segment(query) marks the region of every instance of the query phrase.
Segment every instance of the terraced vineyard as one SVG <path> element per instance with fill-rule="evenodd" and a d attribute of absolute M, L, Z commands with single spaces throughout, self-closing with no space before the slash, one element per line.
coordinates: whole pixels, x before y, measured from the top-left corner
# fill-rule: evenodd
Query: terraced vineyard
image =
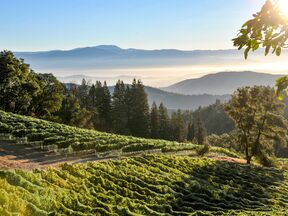
<path fill-rule="evenodd" d="M 23 215 L 121 215 L 275 215 L 288 215 L 288 173 L 281 170 L 256 167 L 206 159 L 198 159 L 184 156 L 145 155 L 141 157 L 132 157 L 119 160 L 112 160 L 103 162 L 72 165 L 64 164 L 60 170 L 51 169 L 45 170 L 36 170 L 32 173 L 18 170 L 14 171 L 0 171 L 0 215 L 18 214 Z"/>
<path fill-rule="evenodd" d="M 117 155 L 121 155 L 127 153 L 150 150 L 163 152 L 189 150 L 196 150 L 200 146 L 189 143 L 180 143 L 161 140 L 156 140 L 131 137 L 100 132 L 93 130 L 82 129 L 52 122 L 42 120 L 30 117 L 8 113 L 0 111 L 0 139 L 15 139 L 19 142 L 33 145 L 37 145 L 43 149 L 56 151 L 55 152 L 68 154 L 77 152 L 81 155 L 85 153 L 93 153 L 101 157 L 105 156 L 107 152 Z M 214 147 L 211 151 L 215 152 L 219 152 L 232 157 L 239 157 L 236 153 L 228 150 Z"/>

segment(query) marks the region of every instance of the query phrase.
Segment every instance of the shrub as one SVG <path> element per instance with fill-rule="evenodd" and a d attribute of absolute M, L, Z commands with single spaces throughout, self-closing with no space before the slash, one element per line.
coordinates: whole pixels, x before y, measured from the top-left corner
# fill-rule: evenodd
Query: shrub
<path fill-rule="evenodd" d="M 241 150 L 240 149 L 240 144 L 238 134 L 239 133 L 235 130 L 229 133 L 225 133 L 220 135 L 213 134 L 206 137 L 207 142 L 212 146 L 226 148 L 233 149 L 237 151 Z"/>
<path fill-rule="evenodd" d="M 208 144 L 204 144 L 204 145 L 197 149 L 196 150 L 197 155 L 201 156 L 201 157 L 208 153 L 209 153 L 210 147 Z"/>
<path fill-rule="evenodd" d="M 12 127 L 4 123 L 0 122 L 0 133 L 10 133 L 12 131 Z"/>
<path fill-rule="evenodd" d="M 262 155 L 259 157 L 259 161 L 261 164 L 262 165 L 266 167 L 277 167 L 278 165 L 276 159 L 273 157 L 271 157 L 267 155 Z"/>

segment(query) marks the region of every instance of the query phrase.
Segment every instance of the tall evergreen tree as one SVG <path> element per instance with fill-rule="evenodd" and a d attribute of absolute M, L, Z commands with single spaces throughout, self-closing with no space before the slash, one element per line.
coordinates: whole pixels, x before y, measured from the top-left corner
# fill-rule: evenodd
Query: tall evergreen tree
<path fill-rule="evenodd" d="M 90 112 L 84 108 L 81 108 L 79 100 L 75 95 L 76 94 L 72 91 L 67 91 L 63 100 L 61 110 L 60 110 L 58 115 L 61 117 L 61 121 L 62 123 L 74 126 L 86 128 L 89 128 L 89 121 L 91 117 L 91 112 Z"/>
<path fill-rule="evenodd" d="M 111 117 L 110 119 L 111 111 L 111 97 L 109 89 L 105 81 L 102 87 L 102 85 L 100 81 L 97 81 L 95 87 L 95 97 L 96 101 L 95 102 L 97 113 L 93 120 L 95 126 L 97 130 L 106 131 L 110 131 L 110 129 L 111 121 L 110 123 Z"/>
<path fill-rule="evenodd" d="M 195 127 L 194 123 L 190 122 L 188 125 L 187 134 L 187 140 L 192 142 L 194 140 L 195 136 Z"/>
<path fill-rule="evenodd" d="M 159 138 L 159 115 L 158 108 L 155 102 L 153 102 L 151 109 L 150 117 L 151 133 L 151 138 L 155 138 L 153 139 Z"/>
<path fill-rule="evenodd" d="M 110 131 L 111 129 L 111 95 L 108 87 L 106 81 L 104 81 L 103 88 L 103 104 L 101 114 L 105 122 L 105 129 L 106 131 Z"/>
<path fill-rule="evenodd" d="M 170 126 L 170 120 L 167 109 L 162 102 L 161 104 L 160 102 L 159 109 L 159 138 L 169 140 L 171 139 Z"/>
<path fill-rule="evenodd" d="M 80 86 L 78 86 L 76 93 L 76 95 L 78 99 L 80 102 L 81 107 L 85 107 L 86 108 L 89 104 L 88 93 L 89 95 L 89 88 L 90 88 L 85 79 L 82 79 L 82 82 Z"/>
<path fill-rule="evenodd" d="M 89 97 L 88 101 L 89 101 L 88 103 L 90 108 L 92 108 L 92 109 L 96 107 L 96 99 L 97 101 L 96 96 L 96 89 L 95 84 L 92 84 L 91 88 L 90 86 L 88 97 Z"/>
<path fill-rule="evenodd" d="M 129 110 L 129 121 L 128 126 L 133 136 L 144 137 L 148 137 L 149 135 L 149 108 L 147 96 L 143 85 L 141 81 L 139 79 L 137 82 L 135 78 L 128 92 L 129 96 L 128 100 L 130 112 Z"/>
<path fill-rule="evenodd" d="M 112 98 L 111 110 L 112 122 L 112 131 L 116 133 L 123 134 L 129 134 L 128 125 L 128 107 L 126 98 L 127 96 L 127 92 L 126 87 L 123 81 L 118 80 L 118 81 L 115 86 Z"/>
<path fill-rule="evenodd" d="M 205 138 L 205 134 L 206 134 L 204 125 L 202 119 L 201 120 L 200 116 L 197 117 L 196 126 L 196 137 L 198 144 L 204 144 Z"/>
<path fill-rule="evenodd" d="M 184 141 L 186 137 L 185 134 L 185 125 L 183 117 L 181 110 L 176 111 L 178 112 L 173 112 L 172 115 L 171 120 L 171 124 L 173 140 L 179 141 L 180 142 Z"/>

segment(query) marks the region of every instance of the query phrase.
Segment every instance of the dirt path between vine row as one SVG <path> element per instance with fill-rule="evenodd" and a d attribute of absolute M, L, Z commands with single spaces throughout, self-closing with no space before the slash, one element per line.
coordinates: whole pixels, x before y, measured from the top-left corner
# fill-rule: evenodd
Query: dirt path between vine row
<path fill-rule="evenodd" d="M 92 155 L 74 156 L 57 155 L 53 152 L 42 151 L 40 148 L 35 147 L 25 144 L 18 144 L 11 141 L 0 141 L 0 169 L 20 169 L 31 170 L 35 168 L 43 169 L 49 167 L 57 167 L 61 164 L 66 162 L 69 163 L 83 163 L 83 162 L 99 160 Z"/>
<path fill-rule="evenodd" d="M 72 156 L 58 155 L 53 152 L 42 151 L 41 149 L 25 144 L 18 144 L 12 141 L 0 141 L 0 169 L 18 169 L 31 170 L 35 168 L 44 169 L 48 167 L 53 167 L 57 168 L 60 164 L 67 163 L 75 164 L 76 163 L 84 163 L 90 161 L 102 161 L 114 159 L 119 159 L 115 157 L 100 158 L 100 159 L 95 157 L 95 155 Z M 218 160 L 237 163 L 245 163 L 246 160 L 236 158 L 220 156 L 213 156 L 209 158 L 212 158 Z M 169 153 L 167 154 L 184 155 L 188 155 L 192 152 L 180 152 L 176 153 Z M 138 156 L 142 154 L 132 154 L 135 156 Z"/>
<path fill-rule="evenodd" d="M 235 163 L 246 164 L 246 160 L 245 159 L 237 158 L 222 156 L 217 156 L 213 157 L 210 157 L 216 160 L 223 161 L 231 162 Z"/>

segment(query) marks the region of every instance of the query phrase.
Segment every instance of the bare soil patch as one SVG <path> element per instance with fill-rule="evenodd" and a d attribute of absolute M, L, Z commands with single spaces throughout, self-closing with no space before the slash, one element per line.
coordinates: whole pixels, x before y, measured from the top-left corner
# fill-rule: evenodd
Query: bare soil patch
<path fill-rule="evenodd" d="M 214 159 L 220 161 L 224 161 L 231 162 L 235 163 L 246 164 L 246 160 L 244 159 L 229 157 L 221 156 L 217 156 L 215 157 L 211 157 Z"/>

